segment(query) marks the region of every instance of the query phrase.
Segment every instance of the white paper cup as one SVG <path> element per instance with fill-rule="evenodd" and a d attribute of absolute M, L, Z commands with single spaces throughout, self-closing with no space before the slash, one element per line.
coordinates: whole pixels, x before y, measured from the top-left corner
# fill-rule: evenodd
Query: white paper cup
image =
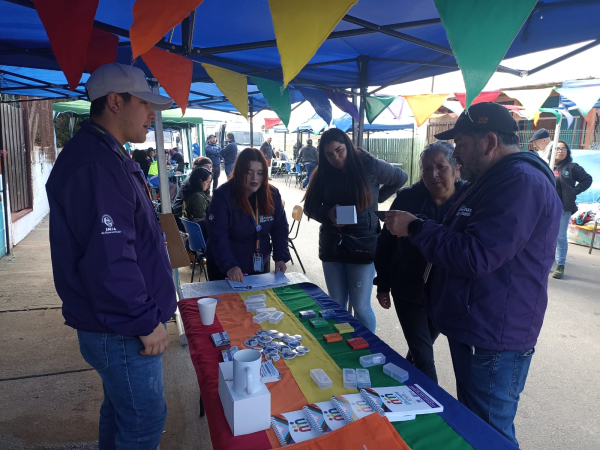
<path fill-rule="evenodd" d="M 204 298 L 197 301 L 201 319 L 202 325 L 212 325 L 214 322 L 217 300 L 213 298 Z"/>

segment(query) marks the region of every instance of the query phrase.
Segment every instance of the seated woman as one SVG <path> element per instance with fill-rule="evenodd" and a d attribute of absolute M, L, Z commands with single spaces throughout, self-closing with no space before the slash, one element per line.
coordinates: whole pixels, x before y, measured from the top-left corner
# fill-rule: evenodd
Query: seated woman
<path fill-rule="evenodd" d="M 245 274 L 249 275 L 270 272 L 270 260 L 272 255 L 275 262 L 275 273 L 286 271 L 286 264 L 290 259 L 288 244 L 288 225 L 279 191 L 274 187 L 269 185 L 266 159 L 259 149 L 246 148 L 238 156 L 230 179 L 213 192 L 213 198 L 207 213 L 208 217 L 207 267 L 209 279 L 213 281 L 228 278 L 234 281 L 242 282 Z"/>
<path fill-rule="evenodd" d="M 191 189 L 190 183 L 191 174 L 183 181 L 178 189 L 177 193 L 172 205 L 172 212 L 175 217 L 177 223 L 180 231 L 185 232 L 183 225 L 180 220 L 183 214 L 183 193 Z M 199 168 L 203 168 L 212 173 L 212 162 L 209 158 L 201 156 L 196 158 L 193 163 L 193 171 Z M 206 193 L 209 200 L 211 199 L 210 191 L 209 189 Z"/>
<path fill-rule="evenodd" d="M 375 260 L 377 276 L 373 283 L 377 285 L 377 298 L 383 308 L 389 309 L 391 305 L 390 294 L 391 290 L 397 315 L 409 349 L 406 359 L 434 381 L 438 382 L 434 361 L 433 345 L 439 333 L 428 316 L 423 297 L 424 291 L 424 273 L 428 263 L 416 247 L 412 245 L 410 238 L 393 236 L 385 225 L 378 238 Z M 422 215 L 441 223 L 445 215 L 463 191 L 463 182 L 459 180 L 459 172 L 456 161 L 453 157 L 453 146 L 447 142 L 437 141 L 427 146 L 420 157 L 421 179 L 411 186 L 400 190 L 389 210 L 401 210 Z"/>
<path fill-rule="evenodd" d="M 203 236 L 207 236 L 206 221 L 204 220 L 206 216 L 206 212 L 210 202 L 207 192 L 209 192 L 213 173 L 202 167 L 195 169 L 189 177 L 189 181 L 186 185 L 182 185 L 181 191 L 183 204 L 182 211 L 183 218 L 189 221 L 195 222 L 200 224 L 202 230 Z"/>

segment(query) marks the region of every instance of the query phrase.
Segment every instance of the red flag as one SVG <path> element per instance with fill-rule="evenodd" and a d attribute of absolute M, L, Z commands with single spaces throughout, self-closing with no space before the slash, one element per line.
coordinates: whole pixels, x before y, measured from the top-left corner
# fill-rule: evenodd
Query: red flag
<path fill-rule="evenodd" d="M 88 44 L 87 51 L 85 58 L 85 67 L 91 75 L 98 67 L 115 62 L 117 54 L 119 38 L 113 34 L 93 27 L 90 39 Z"/>
<path fill-rule="evenodd" d="M 86 52 L 92 31 L 93 23 L 99 0 L 32 0 L 48 36 L 53 53 L 68 82 L 70 88 L 73 92 L 78 86 L 85 66 Z"/>
<path fill-rule="evenodd" d="M 164 88 L 167 93 L 177 104 L 182 109 L 182 113 L 185 114 L 191 87 L 193 64 L 192 60 L 157 48 L 152 48 L 141 56 L 142 58 L 154 76 Z"/>
<path fill-rule="evenodd" d="M 471 105 L 478 103 L 485 102 L 492 102 L 500 95 L 501 91 L 490 91 L 486 92 L 482 92 L 472 101 Z M 460 103 L 463 108 L 465 108 L 466 103 L 465 99 L 466 95 L 465 93 L 455 93 L 455 97 Z"/>
<path fill-rule="evenodd" d="M 264 128 L 267 129 L 273 128 L 276 125 L 282 123 L 281 119 L 277 118 L 265 118 L 265 123 Z"/>
<path fill-rule="evenodd" d="M 161 40 L 166 33 L 180 23 L 194 10 L 201 4 L 203 0 L 179 0 L 175 1 L 153 0 L 137 0 L 133 6 L 133 22 L 130 28 L 130 37 L 132 49 L 132 55 L 134 59 L 138 56 L 145 53 Z"/>

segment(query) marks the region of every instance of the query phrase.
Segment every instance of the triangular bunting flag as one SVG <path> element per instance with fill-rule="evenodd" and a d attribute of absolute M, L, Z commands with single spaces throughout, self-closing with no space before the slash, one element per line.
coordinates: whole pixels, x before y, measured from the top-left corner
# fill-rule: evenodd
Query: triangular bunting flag
<path fill-rule="evenodd" d="M 538 123 L 540 113 L 550 113 L 554 115 L 556 119 L 556 124 L 557 124 L 561 121 L 562 117 L 561 113 L 558 111 L 554 109 L 548 108 L 540 108 L 540 109 L 534 118 L 534 125 L 538 126 L 537 125 L 537 121 Z"/>
<path fill-rule="evenodd" d="M 591 86 L 567 88 L 557 88 L 556 91 L 576 104 L 576 105 L 583 115 L 587 115 L 594 106 L 600 97 L 600 84 L 595 86 Z"/>
<path fill-rule="evenodd" d="M 418 126 L 419 127 L 433 114 L 440 108 L 449 96 L 451 94 L 424 94 L 418 95 L 404 96 L 412 111 Z"/>
<path fill-rule="evenodd" d="M 315 111 L 328 125 L 331 124 L 332 118 L 332 108 L 329 100 L 325 94 L 321 91 L 317 89 L 312 89 L 301 87 L 299 89 L 305 99 L 309 102 Z"/>
<path fill-rule="evenodd" d="M 393 103 L 396 97 L 383 97 L 367 96 L 365 104 L 366 115 L 367 119 L 370 124 L 389 106 Z"/>
<path fill-rule="evenodd" d="M 331 102 L 341 110 L 349 114 L 355 121 L 359 121 L 359 113 L 357 107 L 352 103 L 348 99 L 346 95 L 340 92 L 335 91 L 323 90 L 322 92 L 328 97 Z"/>
<path fill-rule="evenodd" d="M 283 86 L 278 82 L 258 77 L 251 77 L 251 78 L 265 98 L 271 108 L 281 120 L 286 127 L 288 126 L 291 114 L 291 103 L 288 88 L 283 89 Z"/>
<path fill-rule="evenodd" d="M 228 99 L 238 111 L 247 119 L 248 117 L 248 102 L 247 79 L 246 75 L 241 74 L 209 64 L 202 63 L 202 65 L 219 89 Z"/>
<path fill-rule="evenodd" d="M 73 0 L 33 0 L 34 6 L 46 31 L 54 55 L 69 84 L 70 90 L 74 91 L 78 87 L 84 69 L 87 49 L 99 0 L 89 0 L 85 1 Z"/>
<path fill-rule="evenodd" d="M 554 88 L 550 86 L 550 88 L 527 90 L 507 90 L 503 92 L 511 98 L 517 99 L 521 103 L 524 108 L 523 114 L 524 113 L 528 119 L 532 119 L 542 106 Z"/>
<path fill-rule="evenodd" d="M 572 124 L 574 119 L 573 117 L 568 110 L 564 109 L 565 110 L 560 110 L 560 111 L 562 114 L 567 120 L 567 124 L 568 124 L 567 128 L 570 128 Z"/>
<path fill-rule="evenodd" d="M 447 108 L 457 115 L 461 115 L 464 110 L 463 106 L 457 101 L 445 101 L 442 106 L 446 107 Z"/>
<path fill-rule="evenodd" d="M 343 17 L 358 0 L 329 0 L 325 2 L 321 0 L 305 0 L 300 3 L 287 0 L 269 0 L 270 10 L 283 72 L 284 87 L 296 76 L 315 54 L 318 49 Z"/>
<path fill-rule="evenodd" d="M 466 110 L 470 106 L 478 94 L 482 91 L 504 57 L 514 39 L 536 4 L 538 0 L 508 0 L 498 1 L 464 0 L 434 0 L 437 10 L 458 64 L 462 72 L 466 90 Z"/>
<path fill-rule="evenodd" d="M 491 102 L 495 101 L 498 96 L 500 95 L 501 91 L 489 91 L 487 92 L 483 92 L 476 97 L 471 103 L 471 105 L 483 102 Z M 464 110 L 466 103 L 466 93 L 455 93 L 454 95 Z"/>
<path fill-rule="evenodd" d="M 404 107 L 405 103 L 405 101 L 404 97 L 398 96 L 388 107 L 388 109 L 397 120 L 401 120 Z"/>
<path fill-rule="evenodd" d="M 117 54 L 119 38 L 113 34 L 93 27 L 86 54 L 85 59 L 85 67 L 91 75 L 98 67 L 115 62 Z"/>
<path fill-rule="evenodd" d="M 153 0 L 137 0 L 133 5 L 133 22 L 130 28 L 130 36 L 133 59 L 145 53 L 164 37 L 167 32 L 179 24 L 194 10 L 201 4 L 203 0 L 179 0 L 175 1 Z"/>
<path fill-rule="evenodd" d="M 168 94 L 177 104 L 182 110 L 183 115 L 186 110 L 191 86 L 193 67 L 193 62 L 189 59 L 154 47 L 142 55 L 142 58 L 154 76 L 159 82 Z"/>

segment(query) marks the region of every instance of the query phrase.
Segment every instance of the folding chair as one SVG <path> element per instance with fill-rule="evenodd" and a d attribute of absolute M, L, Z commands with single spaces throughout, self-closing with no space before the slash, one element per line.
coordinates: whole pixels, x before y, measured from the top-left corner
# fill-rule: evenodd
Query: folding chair
<path fill-rule="evenodd" d="M 193 282 L 194 274 L 196 265 L 198 262 L 200 269 L 199 282 L 202 273 L 204 273 L 206 281 L 208 281 L 208 277 L 206 267 L 204 260 L 205 254 L 206 244 L 199 224 L 182 218 L 180 218 L 189 237 L 188 241 L 190 249 L 195 255 L 192 270 L 191 282 Z"/>
<path fill-rule="evenodd" d="M 303 216 L 303 209 L 301 205 L 297 205 L 293 208 L 292 215 L 293 221 L 289 231 L 288 238 L 288 243 L 289 247 L 293 250 L 300 264 L 304 274 L 306 274 L 305 270 L 293 241 L 298 237 L 300 222 Z M 291 237 L 295 224 L 296 226 L 295 236 Z M 294 264 L 292 257 L 291 259 L 292 264 Z"/>

